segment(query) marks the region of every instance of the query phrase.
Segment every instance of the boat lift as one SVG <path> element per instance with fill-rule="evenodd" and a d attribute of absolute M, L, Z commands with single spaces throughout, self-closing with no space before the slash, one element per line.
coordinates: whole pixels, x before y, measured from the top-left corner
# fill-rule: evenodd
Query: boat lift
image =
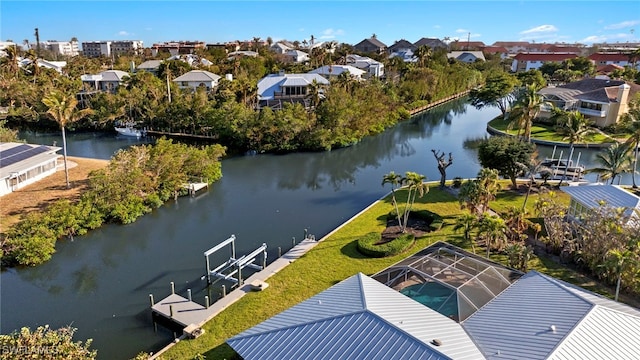
<path fill-rule="evenodd" d="M 246 267 L 257 270 L 261 270 L 266 267 L 267 255 L 266 250 L 267 246 L 264 242 L 260 247 L 249 254 L 236 259 L 235 248 L 235 235 L 231 235 L 228 239 L 208 250 L 204 252 L 206 263 L 206 274 L 208 286 L 220 280 L 225 280 L 233 282 L 235 286 L 243 284 L 242 269 Z M 215 268 L 211 270 L 210 260 L 209 256 L 222 249 L 230 244 L 231 256 L 228 260 Z M 262 265 L 255 264 L 256 259 L 262 253 Z M 233 276 L 237 274 L 237 278 Z M 213 276 L 214 281 L 211 280 Z"/>

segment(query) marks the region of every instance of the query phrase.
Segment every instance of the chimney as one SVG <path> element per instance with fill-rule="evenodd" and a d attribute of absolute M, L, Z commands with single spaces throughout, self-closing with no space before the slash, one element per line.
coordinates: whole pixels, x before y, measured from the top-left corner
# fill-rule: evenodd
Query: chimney
<path fill-rule="evenodd" d="M 622 105 L 627 103 L 628 96 L 630 91 L 630 87 L 627 83 L 620 85 L 618 88 L 618 92 L 616 100 Z"/>

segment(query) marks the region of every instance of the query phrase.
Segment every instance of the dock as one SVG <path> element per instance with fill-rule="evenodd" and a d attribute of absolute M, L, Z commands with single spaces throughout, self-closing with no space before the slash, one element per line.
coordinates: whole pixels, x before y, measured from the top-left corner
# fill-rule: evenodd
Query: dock
<path fill-rule="evenodd" d="M 193 183 L 183 184 L 183 188 L 187 189 L 189 193 L 189 195 L 193 196 L 198 192 L 203 189 L 208 189 L 209 184 L 205 182 L 197 182 Z"/>

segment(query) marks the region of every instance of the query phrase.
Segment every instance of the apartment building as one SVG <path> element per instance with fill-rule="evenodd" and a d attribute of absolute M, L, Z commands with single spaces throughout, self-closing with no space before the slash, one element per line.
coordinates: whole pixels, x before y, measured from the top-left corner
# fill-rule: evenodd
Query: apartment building
<path fill-rule="evenodd" d="M 58 55 L 71 56 L 76 56 L 80 53 L 79 49 L 79 45 L 77 41 L 66 41 L 48 40 L 40 43 L 40 48 Z M 30 44 L 29 47 L 34 50 L 37 48 L 37 44 Z"/>
<path fill-rule="evenodd" d="M 82 42 L 82 52 L 85 57 L 99 57 L 101 56 L 108 57 L 120 55 L 136 54 L 142 54 L 143 48 L 143 41 L 139 40 L 116 40 L 112 41 L 94 41 Z"/>

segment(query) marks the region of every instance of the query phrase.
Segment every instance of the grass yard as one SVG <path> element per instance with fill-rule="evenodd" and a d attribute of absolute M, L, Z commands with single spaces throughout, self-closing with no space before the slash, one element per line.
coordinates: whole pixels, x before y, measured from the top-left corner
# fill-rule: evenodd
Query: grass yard
<path fill-rule="evenodd" d="M 558 142 L 567 142 L 563 135 L 557 132 L 553 126 L 544 124 L 534 123 L 531 130 L 531 139 Z M 490 121 L 488 125 L 498 130 L 514 136 L 517 134 L 517 130 L 508 130 L 509 122 L 502 119 L 502 117 L 499 117 Z M 595 144 L 608 143 L 615 141 L 612 137 L 599 132 L 588 135 L 585 139 L 585 143 Z"/>
<path fill-rule="evenodd" d="M 437 241 L 442 240 L 471 251 L 471 244 L 465 243 L 461 233 L 454 233 L 452 229 L 456 219 L 462 212 L 456 197 L 447 192 L 440 190 L 435 183 L 430 192 L 416 202 L 414 209 L 419 210 L 426 209 L 442 216 L 444 223 L 441 230 L 418 239 L 415 245 L 405 253 L 390 258 L 366 258 L 357 251 L 356 242 L 358 238 L 372 231 L 381 231 L 385 228 L 386 216 L 392 209 L 390 197 L 385 198 L 321 242 L 312 250 L 267 280 L 270 286 L 265 291 L 249 293 L 204 325 L 205 334 L 194 340 L 183 340 L 162 355 L 162 359 L 191 359 L 200 354 L 209 359 L 235 359 L 235 352 L 224 342 L 229 338 L 271 317 L 359 272 L 369 275 L 376 273 Z M 534 257 L 529 264 L 531 268 L 600 293 L 610 294 L 609 289 L 570 269 L 562 266 L 548 258 L 540 258 Z M 490 206 L 498 212 L 511 206 L 522 206 L 524 196 L 504 190 Z M 492 259 L 506 263 L 506 256 L 492 253 Z M 533 207 L 538 194 L 533 194 L 529 197 L 527 208 Z M 568 203 L 568 196 L 561 192 L 560 199 Z M 399 205 L 404 200 L 402 191 L 398 195 Z"/>

